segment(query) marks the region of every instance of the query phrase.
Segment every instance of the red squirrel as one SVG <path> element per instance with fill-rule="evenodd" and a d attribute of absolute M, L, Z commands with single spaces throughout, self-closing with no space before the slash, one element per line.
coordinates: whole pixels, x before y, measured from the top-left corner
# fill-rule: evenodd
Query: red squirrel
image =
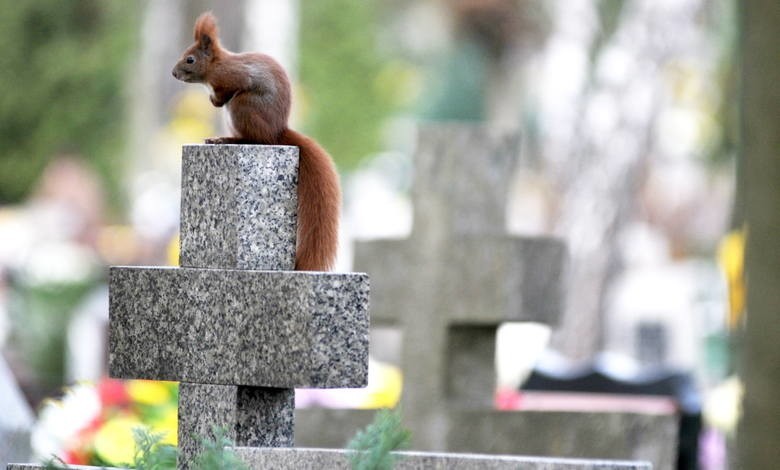
<path fill-rule="evenodd" d="M 195 43 L 186 50 L 172 72 L 176 79 L 190 83 L 204 83 L 211 89 L 210 102 L 217 107 L 226 106 L 232 123 L 233 137 L 206 138 L 206 144 L 248 144 L 289 145 L 299 147 L 298 224 L 295 270 L 323 271 L 332 268 L 336 256 L 341 195 L 338 173 L 329 154 L 313 140 L 288 128 L 291 100 L 291 86 L 287 75 L 279 63 L 267 55 L 258 53 L 233 53 L 220 46 L 216 18 L 208 11 L 196 20 L 194 31 Z"/>

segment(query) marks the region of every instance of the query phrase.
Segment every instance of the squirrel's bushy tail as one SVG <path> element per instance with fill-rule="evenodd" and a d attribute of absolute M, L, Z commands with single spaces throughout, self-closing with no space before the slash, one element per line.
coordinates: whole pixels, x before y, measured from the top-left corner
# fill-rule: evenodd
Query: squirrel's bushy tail
<path fill-rule="evenodd" d="M 298 189 L 298 222 L 296 260 L 295 269 L 307 271 L 325 271 L 331 269 L 335 261 L 338 243 L 338 229 L 341 195 L 338 173 L 330 156 L 318 143 L 298 132 L 288 129 L 283 134 L 281 144 L 300 147 Z"/>

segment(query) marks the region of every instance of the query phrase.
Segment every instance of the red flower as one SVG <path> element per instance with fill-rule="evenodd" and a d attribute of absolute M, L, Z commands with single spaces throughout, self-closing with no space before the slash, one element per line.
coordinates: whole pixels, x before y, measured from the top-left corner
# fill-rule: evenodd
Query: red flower
<path fill-rule="evenodd" d="M 83 439 L 86 436 L 90 436 L 94 434 L 102 425 L 104 421 L 103 416 L 97 416 L 84 428 L 78 432 L 78 436 Z"/>
<path fill-rule="evenodd" d="M 97 392 L 104 407 L 117 406 L 123 406 L 129 403 L 130 399 L 123 381 L 114 379 L 102 379 L 97 385 Z"/>
<path fill-rule="evenodd" d="M 89 454 L 82 449 L 72 449 L 70 450 L 66 450 L 63 458 L 64 462 L 68 464 L 79 465 L 85 465 L 89 464 Z"/>

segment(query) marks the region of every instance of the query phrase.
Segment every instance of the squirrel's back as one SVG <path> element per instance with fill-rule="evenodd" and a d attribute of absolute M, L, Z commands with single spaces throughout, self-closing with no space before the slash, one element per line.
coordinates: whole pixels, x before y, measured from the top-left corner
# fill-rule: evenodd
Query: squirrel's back
<path fill-rule="evenodd" d="M 236 92 L 227 104 L 232 127 L 236 136 L 250 141 L 265 144 L 277 144 L 288 122 L 291 104 L 291 85 L 283 68 L 274 60 L 266 54 L 250 53 L 232 55 L 222 61 L 230 66 L 229 73 L 225 73 L 224 83 L 230 83 Z M 220 86 L 221 80 L 215 80 L 212 84 L 216 89 Z"/>

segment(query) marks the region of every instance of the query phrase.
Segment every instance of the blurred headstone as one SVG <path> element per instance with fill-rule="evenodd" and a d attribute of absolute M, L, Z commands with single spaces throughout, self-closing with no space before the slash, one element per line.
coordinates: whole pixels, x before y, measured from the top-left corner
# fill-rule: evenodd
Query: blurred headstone
<path fill-rule="evenodd" d="M 534 391 L 554 395 L 560 392 L 572 393 L 566 397 L 570 403 L 576 401 L 578 396 L 587 404 L 588 397 L 599 395 L 616 403 L 623 401 L 625 396 L 633 396 L 633 405 L 651 401 L 649 397 L 665 397 L 673 401 L 673 410 L 658 418 L 659 423 L 666 421 L 666 425 L 674 425 L 679 419 L 678 430 L 667 436 L 670 442 L 674 433 L 679 434 L 676 457 L 673 452 L 675 446 L 669 444 L 664 463 L 655 462 L 658 467 L 667 468 L 674 466 L 679 470 L 696 469 L 697 465 L 699 438 L 701 427 L 701 397 L 692 374 L 680 370 L 660 367 L 659 361 L 654 368 L 641 367 L 637 364 L 627 364 L 623 361 L 611 359 L 608 354 L 601 354 L 592 361 L 583 364 L 564 360 L 540 361 L 522 387 L 524 391 Z M 656 346 L 664 331 L 661 324 L 648 322 L 649 344 Z M 663 426 L 655 425 L 650 431 L 656 436 Z M 655 445 L 647 433 L 644 437 L 645 445 Z M 660 348 L 647 348 L 655 352 Z"/>
<path fill-rule="evenodd" d="M 507 321 L 529 321 L 550 324 L 556 322 L 561 309 L 563 269 L 566 249 L 559 240 L 548 238 L 526 238 L 507 235 L 505 218 L 509 187 L 520 152 L 519 135 L 476 125 L 437 124 L 421 128 L 415 160 L 415 182 L 413 190 L 414 220 L 411 236 L 406 240 L 381 240 L 357 244 L 355 254 L 355 268 L 368 272 L 373 277 L 372 306 L 372 323 L 399 326 L 402 332 L 401 365 L 404 377 L 402 405 L 416 445 L 424 449 L 447 449 L 447 415 L 454 409 L 491 408 L 496 385 L 495 364 L 495 337 L 498 326 Z"/>
<path fill-rule="evenodd" d="M 667 335 L 664 323 L 658 322 L 642 321 L 637 325 L 636 339 L 637 357 L 640 363 L 650 366 L 660 366 L 665 363 L 667 347 Z"/>
<path fill-rule="evenodd" d="M 67 331 L 67 348 L 66 374 L 67 384 L 82 381 L 97 381 L 106 374 L 107 351 L 108 311 L 108 286 L 101 286 L 88 293 L 85 298 L 76 308 Z"/>
<path fill-rule="evenodd" d="M 401 363 L 404 385 L 401 407 L 405 425 L 412 429 L 412 448 L 422 450 L 651 460 L 666 469 L 674 457 L 676 416 L 626 411 L 607 412 L 496 410 L 493 405 L 496 384 L 495 345 L 496 330 L 503 322 L 520 321 L 556 324 L 562 308 L 565 247 L 558 239 L 517 237 L 505 233 L 507 194 L 519 152 L 519 136 L 476 125 L 441 124 L 423 127 L 419 137 L 413 188 L 414 222 L 410 238 L 403 240 L 379 240 L 356 244 L 355 267 L 372 275 L 372 326 L 396 327 L 401 333 Z M 306 409 L 296 411 L 300 425 L 296 434 L 297 445 L 324 447 L 342 446 L 356 430 L 370 421 L 373 411 Z M 630 436 L 642 435 L 641 443 Z"/>
<path fill-rule="evenodd" d="M 0 355 L 0 468 L 5 468 L 8 463 L 28 461 L 31 457 L 30 432 L 34 419 L 34 414 L 22 394 L 10 369 L 4 359 Z"/>

